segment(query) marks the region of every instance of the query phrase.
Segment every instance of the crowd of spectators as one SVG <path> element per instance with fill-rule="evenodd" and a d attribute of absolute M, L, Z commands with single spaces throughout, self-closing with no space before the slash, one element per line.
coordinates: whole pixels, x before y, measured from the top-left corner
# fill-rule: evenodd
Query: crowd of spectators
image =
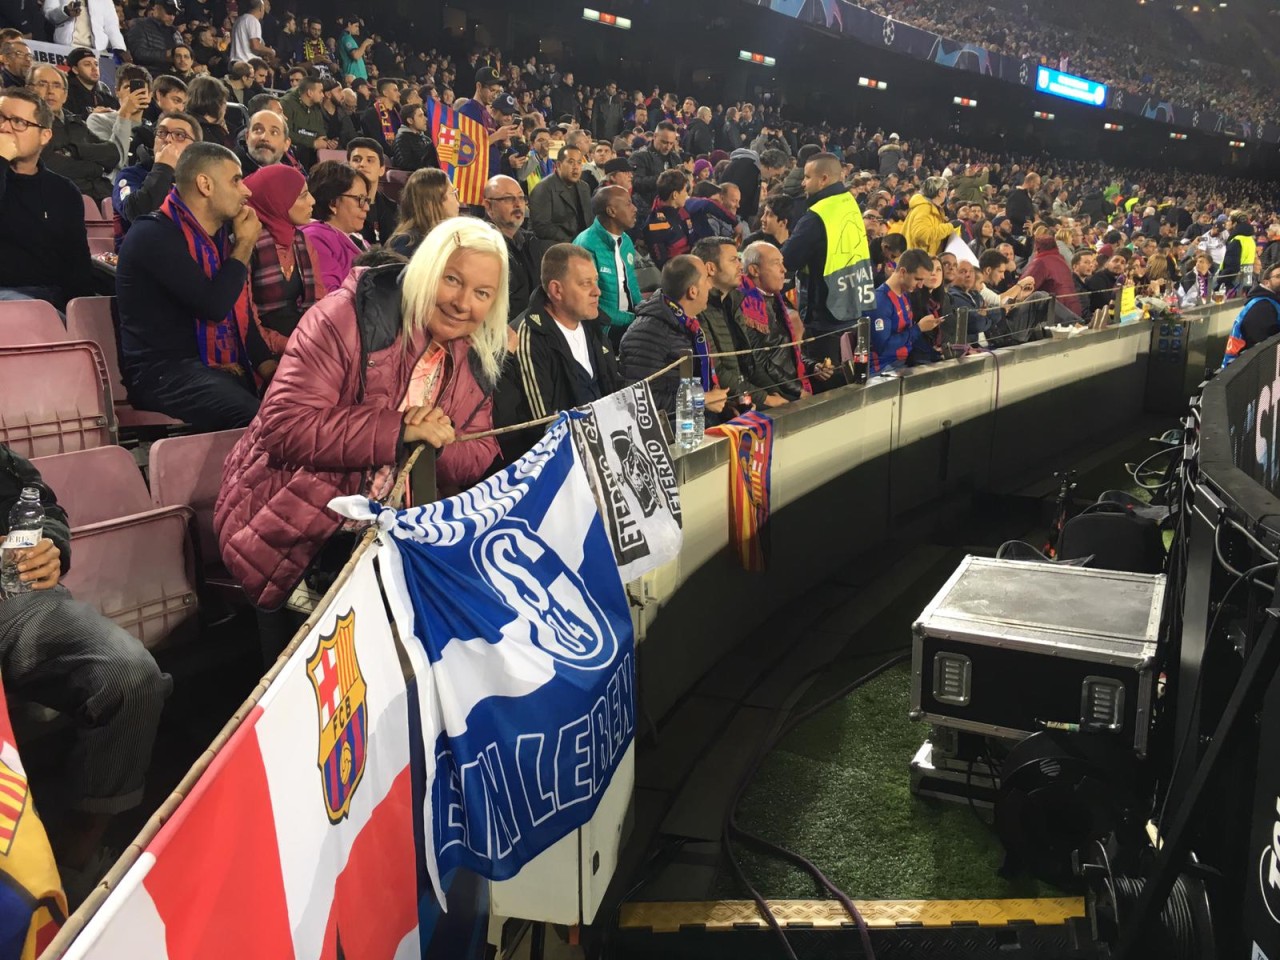
<path fill-rule="evenodd" d="M 751 409 L 776 408 L 848 382 L 850 350 L 867 349 L 874 374 L 1037 338 L 1046 323 L 1120 322 L 1149 313 L 1280 287 L 1280 231 L 1275 183 L 994 154 L 905 132 L 791 122 L 772 104 L 704 103 L 668 92 L 579 84 L 568 69 L 483 49 L 458 58 L 369 35 L 355 16 L 337 25 L 272 14 L 265 0 L 241 0 L 234 23 L 210 0 L 193 3 L 183 24 L 165 1 L 115 12 L 94 0 L 61 8 L 49 20 L 76 44 L 65 71 L 36 65 L 17 27 L 0 31 L 0 298 L 44 299 L 62 311 L 75 296 L 115 293 L 121 367 L 133 406 L 166 414 L 197 430 L 246 429 L 227 463 L 214 523 L 225 565 L 261 611 L 275 611 L 304 576 L 319 586 L 344 562 L 353 536 L 325 506 L 337 494 L 385 496 L 408 443 L 436 446 L 441 492 L 462 490 L 531 446 L 543 418 L 649 378 L 657 406 L 673 415 L 680 375 L 670 364 L 691 353 L 712 423 Z M 489 174 L 481 204 L 464 210 L 423 113 L 434 100 L 449 104 L 489 130 Z M 111 199 L 116 250 L 91 257 L 81 198 Z M 133 803 L 155 725 L 129 733 L 128 784 L 99 787 Z M 109 88 L 100 81 L 96 51 L 122 39 L 132 56 Z M 158 705 L 164 686 L 144 659 L 140 676 Z M 850 342 L 857 312 L 869 316 L 869 345 Z M 520 428 L 497 439 L 458 440 L 493 426 Z M 56 553 L 31 574 L 55 588 Z M 827 247 L 829 235 L 850 243 L 837 257 Z M 96 619 L 81 631 L 90 643 L 104 628 Z M 139 649 L 115 636 L 138 668 Z"/>
<path fill-rule="evenodd" d="M 1196 16 L 1226 20 L 1229 14 L 1214 3 L 1184 5 L 1177 10 L 1117 11 L 1114 3 L 1090 16 L 1075 3 L 1057 19 L 1048 15 L 1056 4 L 1010 0 L 868 0 L 860 6 L 948 38 L 1099 81 L 1142 101 L 1169 102 L 1196 110 L 1213 110 L 1228 116 L 1238 128 L 1256 128 L 1259 123 L 1274 125 L 1280 118 L 1280 108 L 1267 92 L 1279 78 L 1268 57 L 1260 52 L 1240 63 L 1241 46 L 1233 44 L 1229 55 L 1236 59 L 1217 59 L 1218 51 L 1194 33 L 1163 34 L 1156 26 L 1169 26 L 1161 21 Z"/>

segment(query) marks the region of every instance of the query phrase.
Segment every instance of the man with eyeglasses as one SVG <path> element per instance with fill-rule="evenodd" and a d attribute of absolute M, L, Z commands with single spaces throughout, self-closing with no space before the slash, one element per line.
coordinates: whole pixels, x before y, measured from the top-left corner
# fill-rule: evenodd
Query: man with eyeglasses
<path fill-rule="evenodd" d="M 500 175 L 492 178 L 485 184 L 484 199 L 486 219 L 502 233 L 507 243 L 509 269 L 509 320 L 524 312 L 534 291 L 539 285 L 539 257 L 536 250 L 539 242 L 525 225 L 527 217 L 526 199 L 517 181 L 508 176 Z"/>
<path fill-rule="evenodd" d="M 41 161 L 52 171 L 72 181 L 81 192 L 99 203 L 111 195 L 111 175 L 122 160 L 120 149 L 114 144 L 99 139 L 91 133 L 85 121 L 64 109 L 67 97 L 67 76 L 52 65 L 40 65 L 32 69 L 29 76 L 29 85 L 46 103 L 53 115 L 50 139 Z"/>
<path fill-rule="evenodd" d="M 162 114 L 155 127 L 155 156 L 144 149 L 145 161 L 125 168 L 116 176 L 113 189 L 112 204 L 115 215 L 115 245 L 118 252 L 126 234 L 137 219 L 158 209 L 172 188 L 178 159 L 190 144 L 202 140 L 202 127 L 194 117 L 179 111 Z"/>
<path fill-rule="evenodd" d="M 26 87 L 26 78 L 32 63 L 32 56 L 28 45 L 23 39 L 6 41 L 0 48 L 0 87 L 5 89 Z"/>
<path fill-rule="evenodd" d="M 0 291 L 0 299 L 36 299 L 48 301 L 61 311 L 71 298 L 95 293 L 85 225 L 83 201 L 73 184 L 40 164 L 42 151 L 51 138 L 52 115 L 46 103 L 31 90 L 19 89 L 0 92 Z"/>

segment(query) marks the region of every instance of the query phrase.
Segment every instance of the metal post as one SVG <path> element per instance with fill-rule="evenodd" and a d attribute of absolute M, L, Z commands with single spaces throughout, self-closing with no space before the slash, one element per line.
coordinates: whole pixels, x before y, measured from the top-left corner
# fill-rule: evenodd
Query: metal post
<path fill-rule="evenodd" d="M 418 506 L 433 502 L 438 499 L 436 469 L 437 451 L 429 444 L 424 443 L 418 456 L 410 471 L 409 486 L 412 506 Z"/>

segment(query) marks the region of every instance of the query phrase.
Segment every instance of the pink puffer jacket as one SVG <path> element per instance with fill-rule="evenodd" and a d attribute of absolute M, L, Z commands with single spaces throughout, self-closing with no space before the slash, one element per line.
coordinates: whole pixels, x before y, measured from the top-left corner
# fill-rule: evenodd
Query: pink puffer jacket
<path fill-rule="evenodd" d="M 294 332 L 258 414 L 226 460 L 214 521 L 223 561 L 256 605 L 272 611 L 283 604 L 342 519 L 326 507 L 333 497 L 364 493 L 370 476 L 381 466 L 394 465 L 403 458 L 401 403 L 414 366 L 427 342 L 423 333 L 404 351 L 401 339 L 399 265 L 352 272 L 340 289 L 308 310 Z M 439 403 L 460 433 L 484 431 L 492 426 L 492 387 L 482 386 L 465 340 L 449 343 L 449 373 Z M 445 493 L 463 489 L 483 478 L 500 453 L 495 439 L 459 442 L 446 447 L 437 461 L 438 485 Z"/>

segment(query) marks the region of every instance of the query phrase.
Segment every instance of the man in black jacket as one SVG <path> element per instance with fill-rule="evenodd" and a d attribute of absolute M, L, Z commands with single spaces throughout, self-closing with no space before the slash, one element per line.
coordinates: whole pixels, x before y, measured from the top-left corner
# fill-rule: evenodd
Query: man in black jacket
<path fill-rule="evenodd" d="M 517 181 L 507 175 L 498 175 L 487 181 L 484 191 L 484 204 L 487 218 L 503 235 L 507 244 L 509 272 L 509 320 L 524 313 L 534 292 L 540 284 L 540 258 L 535 250 L 541 243 L 525 225 L 527 217 L 526 199 Z"/>
<path fill-rule="evenodd" d="M 495 424 L 500 426 L 544 418 L 572 407 L 585 405 L 619 390 L 624 386 L 616 357 L 598 322 L 600 291 L 594 259 L 588 250 L 563 242 L 549 248 L 541 261 L 541 285 L 534 293 L 526 311 L 512 323 L 518 337 L 513 362 L 505 369 Z M 518 433 L 503 445 L 504 457 L 514 459 L 530 448 L 542 432 L 541 427 Z M 501 189 L 518 189 L 512 181 Z"/>
<path fill-rule="evenodd" d="M 414 171 L 425 167 L 438 168 L 439 162 L 437 152 L 431 139 L 427 133 L 427 116 L 421 104 L 412 104 L 402 109 L 402 127 L 397 131 L 392 152 L 392 167 L 397 170 Z"/>
<path fill-rule="evenodd" d="M 0 91 L 0 114 L 9 119 L 0 122 L 0 299 L 28 298 L 46 300 L 61 310 L 71 298 L 95 293 L 81 197 L 71 182 L 41 165 L 41 152 L 49 141 L 53 115 L 43 100 L 27 89 Z"/>
<path fill-rule="evenodd" d="M 580 108 L 572 72 L 566 72 L 561 79 L 561 83 L 553 89 L 551 95 L 553 111 L 555 122 L 567 117 L 572 121 L 578 121 L 580 114 Z"/>
<path fill-rule="evenodd" d="M 636 151 L 630 158 L 630 164 L 635 173 L 633 188 L 638 209 L 645 210 L 651 209 L 656 191 L 657 177 L 665 170 L 681 166 L 683 162 L 678 150 L 679 134 L 674 123 L 665 120 L 658 123 L 651 145 Z"/>
<path fill-rule="evenodd" d="M 1041 184 L 1041 176 L 1031 171 L 1025 176 L 1021 187 L 1011 190 L 1006 202 L 1006 215 L 1012 222 L 1014 234 L 1021 234 L 1029 231 L 1027 224 L 1037 219 L 1037 211 L 1033 198 Z"/>
<path fill-rule="evenodd" d="M 112 185 L 109 177 L 121 162 L 120 149 L 113 143 L 98 139 L 90 132 L 84 120 L 64 108 L 67 100 L 67 75 L 51 65 L 41 65 L 31 70 L 30 85 L 45 101 L 54 115 L 50 140 L 44 150 L 42 161 L 48 169 L 72 181 L 81 192 L 98 202 L 110 196 Z"/>
<path fill-rule="evenodd" d="M 100 66 L 98 54 L 88 47 L 77 47 L 70 52 L 67 59 L 69 90 L 65 108 L 83 119 L 95 108 L 106 107 L 113 110 L 118 109 L 120 105 L 112 90 L 100 80 Z"/>
<path fill-rule="evenodd" d="M 708 423 L 720 422 L 720 416 L 730 409 L 727 389 L 720 385 L 715 360 L 707 356 L 712 350 L 697 318 L 706 310 L 712 285 L 703 261 L 691 255 L 673 257 L 663 268 L 660 288 L 638 308 L 635 318 L 621 338 L 622 374 L 628 383 L 646 378 L 686 355 L 693 353 L 694 375 L 700 377 L 704 391 Z M 650 384 L 655 405 L 670 417 L 674 416 L 680 381 L 680 372 L 676 367 L 653 379 Z"/>
<path fill-rule="evenodd" d="M 66 766 L 67 810 L 42 810 L 64 883 L 73 898 L 84 894 L 106 869 L 97 849 L 111 817 L 140 803 L 160 713 L 172 685 L 139 640 L 93 609 L 76 601 L 59 581 L 71 566 L 69 520 L 33 464 L 0 444 L 0 528 L 6 536 L 9 513 L 25 487 L 37 489 L 46 514 L 40 540 L 17 560 L 19 575 L 29 589 L 0 601 L 0 657 L 6 694 L 55 709 L 78 725 L 76 739 Z"/>
<path fill-rule="evenodd" d="M 556 162 L 555 173 L 539 182 L 530 195 L 530 216 L 531 226 L 537 238 L 551 242 L 571 242 L 592 223 L 590 190 L 582 180 L 583 155 L 580 148 L 566 145 L 561 150 Z"/>

